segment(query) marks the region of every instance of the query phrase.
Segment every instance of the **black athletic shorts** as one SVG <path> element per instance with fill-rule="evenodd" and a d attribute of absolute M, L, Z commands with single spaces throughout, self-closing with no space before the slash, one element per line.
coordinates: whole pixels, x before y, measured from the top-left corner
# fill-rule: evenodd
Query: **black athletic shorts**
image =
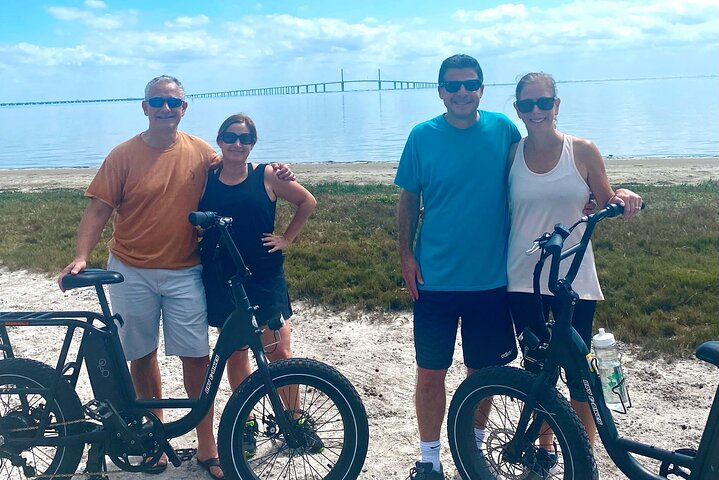
<path fill-rule="evenodd" d="M 254 275 L 245 281 L 244 286 L 250 305 L 259 307 L 254 314 L 259 325 L 266 325 L 270 320 L 282 318 L 287 319 L 291 318 L 292 312 L 284 271 L 280 271 L 271 275 Z M 222 327 L 226 319 L 235 308 L 234 301 L 231 291 L 225 279 L 225 275 L 219 274 L 212 264 L 204 264 L 202 275 L 206 298 L 208 323 L 212 327 Z"/>
<path fill-rule="evenodd" d="M 537 307 L 537 298 L 533 293 L 515 292 L 509 292 L 509 307 L 518 337 L 526 327 L 530 327 L 539 339 L 547 339 L 543 319 L 537 317 L 539 311 Z M 597 302 L 593 300 L 579 300 L 573 312 L 572 325 L 579 334 L 589 349 L 590 348 L 593 328 L 593 319 L 596 309 Z M 586 393 L 582 384 L 581 379 L 567 372 L 567 382 L 571 398 L 578 401 L 587 401 Z M 541 310 L 544 319 L 548 318 L 550 309 L 555 316 L 559 304 L 553 295 L 542 295 L 542 303 Z"/>
<path fill-rule="evenodd" d="M 414 304 L 414 335 L 416 359 L 417 365 L 426 369 L 441 370 L 449 368 L 452 362 L 458 325 L 461 318 L 461 329 L 464 363 L 468 368 L 477 369 L 491 365 L 503 365 L 512 361 L 517 355 L 516 341 L 507 304 L 506 287 L 482 291 L 434 291 L 420 290 L 418 299 Z"/>

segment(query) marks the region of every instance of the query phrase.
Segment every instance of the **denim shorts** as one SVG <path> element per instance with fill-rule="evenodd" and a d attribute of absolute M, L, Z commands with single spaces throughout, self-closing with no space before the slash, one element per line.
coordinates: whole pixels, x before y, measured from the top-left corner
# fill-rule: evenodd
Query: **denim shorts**
<path fill-rule="evenodd" d="M 477 369 L 487 366 L 508 364 L 517 356 L 516 340 L 508 310 L 505 287 L 495 289 L 483 291 L 435 291 L 419 290 L 419 297 L 414 304 L 414 334 L 416 361 L 418 366 L 426 369 L 441 370 L 448 369 L 452 363 L 457 329 L 461 325 L 462 344 L 465 367 Z"/>
<path fill-rule="evenodd" d="M 204 291 L 201 278 L 202 265 L 198 265 L 180 269 L 157 269 L 132 267 L 122 262 L 111 254 L 108 261 L 108 270 L 117 271 L 124 276 L 125 282 L 109 285 L 110 302 L 114 313 L 120 314 L 125 324 L 119 328 L 120 339 L 127 360 L 135 360 L 145 356 L 159 347 L 159 328 L 162 323 L 165 354 L 186 357 L 203 357 L 209 354 L 209 340 Z"/>

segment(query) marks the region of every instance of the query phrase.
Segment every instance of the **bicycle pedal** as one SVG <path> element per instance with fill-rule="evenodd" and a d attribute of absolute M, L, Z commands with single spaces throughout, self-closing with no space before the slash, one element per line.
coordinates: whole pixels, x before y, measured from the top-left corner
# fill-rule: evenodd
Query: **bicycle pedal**
<path fill-rule="evenodd" d="M 85 412 L 88 417 L 95 420 L 100 421 L 107 417 L 109 409 L 105 403 L 94 399 L 83 406 Z"/>
<path fill-rule="evenodd" d="M 181 462 L 185 462 L 191 460 L 195 456 L 197 452 L 197 448 L 179 448 L 174 450 L 177 456 Z"/>

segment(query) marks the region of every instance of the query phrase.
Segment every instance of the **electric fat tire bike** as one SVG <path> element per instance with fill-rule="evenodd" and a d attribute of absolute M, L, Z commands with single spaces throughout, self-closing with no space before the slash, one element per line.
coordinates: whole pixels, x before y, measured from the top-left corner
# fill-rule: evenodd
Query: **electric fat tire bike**
<path fill-rule="evenodd" d="M 102 311 L 0 312 L 0 390 L 0 479 L 30 478 L 43 480 L 74 477 L 87 443 L 90 447 L 84 475 L 96 479 L 106 479 L 106 455 L 123 471 L 148 472 L 165 453 L 176 468 L 182 461 L 168 441 L 189 432 L 204 418 L 215 399 L 228 358 L 234 351 L 247 347 L 253 352 L 258 368 L 233 393 L 224 407 L 217 436 L 220 461 L 226 479 L 309 479 L 350 480 L 358 478 L 367 454 L 369 436 L 367 414 L 357 391 L 343 375 L 330 366 L 311 359 L 295 358 L 268 363 L 260 338 L 262 331 L 258 326 L 242 283 L 250 274 L 228 231 L 233 219 L 206 212 L 192 212 L 189 222 L 204 229 L 218 228 L 220 232 L 219 244 L 224 244 L 238 269 L 229 282 L 236 306 L 225 322 L 212 353 L 200 396 L 195 399 L 137 399 L 117 331 L 122 316 L 112 313 L 102 286 L 124 281 L 120 273 L 90 268 L 76 275 L 61 278 L 64 289 L 94 286 Z M 55 367 L 29 359 L 15 357 L 7 329 L 11 326 L 59 326 L 67 329 Z M 83 362 L 86 367 L 94 398 L 83 406 L 75 389 Z M 162 423 L 151 409 L 184 409 L 188 412 L 178 420 Z M 75 355 L 70 354 L 75 331 L 81 335 Z M 283 320 L 279 320 L 268 327 L 279 331 Z"/>
<path fill-rule="evenodd" d="M 507 366 L 497 366 L 480 369 L 464 380 L 453 396 L 448 413 L 448 435 L 452 454 L 460 476 L 466 480 L 505 479 L 565 479 L 586 480 L 599 478 L 594 456 L 584 428 L 570 404 L 556 389 L 560 366 L 580 378 L 602 443 L 614 464 L 631 480 L 654 480 L 668 478 L 682 478 L 690 480 L 719 480 L 719 389 L 715 396 L 698 449 L 686 448 L 670 451 L 619 436 L 611 413 L 603 395 L 596 361 L 571 323 L 574 308 L 580 297 L 571 289 L 596 224 L 604 219 L 622 214 L 623 206 L 611 204 L 596 213 L 583 217 L 570 228 L 558 223 L 552 232 L 539 237 L 527 254 L 540 250 L 540 259 L 534 272 L 534 291 L 538 295 L 540 274 L 545 260 L 550 258 L 549 289 L 560 302 L 554 318 L 546 321 L 548 341 L 541 341 L 530 328 L 525 329 L 520 338 L 524 351 L 524 369 Z M 707 341 L 696 349 L 696 357 L 719 367 L 719 341 Z M 563 244 L 574 228 L 586 223 L 586 229 L 578 243 L 565 249 Z M 634 455 L 659 460 L 659 471 L 655 474 L 638 462 Z M 559 261 L 573 257 L 565 278 L 559 279 Z M 485 428 L 485 439 L 476 438 L 475 427 Z M 547 436 L 551 439 L 551 449 L 547 447 Z"/>

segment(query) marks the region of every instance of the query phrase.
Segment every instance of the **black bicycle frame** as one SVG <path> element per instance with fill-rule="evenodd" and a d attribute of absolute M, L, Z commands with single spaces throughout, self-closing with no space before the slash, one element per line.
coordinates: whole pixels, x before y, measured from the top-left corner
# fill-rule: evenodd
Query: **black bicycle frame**
<path fill-rule="evenodd" d="M 250 274 L 227 229 L 232 219 L 217 217 L 216 227 L 222 232 L 220 242 L 225 245 L 237 267 L 237 273 L 229 280 L 235 301 L 235 309 L 227 318 L 219 335 L 210 360 L 200 396 L 194 399 L 137 399 L 118 335 L 116 322 L 123 323 L 120 315 L 112 315 L 102 284 L 122 282 L 110 279 L 110 275 L 118 275 L 97 269 L 88 269 L 89 274 L 96 276 L 95 284 L 91 279 L 79 286 L 95 286 L 102 314 L 86 311 L 24 312 L 0 312 L 0 351 L 8 358 L 13 358 L 14 354 L 7 330 L 7 326 L 66 326 L 67 330 L 55 369 L 75 389 L 83 359 L 86 363 L 92 388 L 96 396 L 101 392 L 107 396 L 107 390 L 97 386 L 100 376 L 105 378 L 117 394 L 109 401 L 117 411 L 127 408 L 158 409 L 190 409 L 188 413 L 179 419 L 163 424 L 166 439 L 176 438 L 189 432 L 206 416 L 216 397 L 228 358 L 236 351 L 247 346 L 254 354 L 258 370 L 266 386 L 273 409 L 277 412 L 284 412 L 284 406 L 272 381 L 267 359 L 260 338 L 261 333 L 254 319 L 253 312 L 242 283 Z M 107 439 L 108 431 L 94 431 L 66 437 L 45 438 L 39 428 L 35 438 L 5 439 L 5 445 L 30 446 L 51 446 L 95 442 Z M 103 342 L 107 347 L 105 362 L 101 367 L 106 370 L 98 375 L 93 373 L 100 365 L 89 364 L 88 355 L 92 350 L 92 342 Z M 286 416 L 277 414 L 276 419 L 290 446 L 296 442 L 290 423 Z M 3 389 L 4 393 L 42 393 L 49 399 L 46 403 L 50 406 L 54 389 L 50 387 L 45 389 Z M 79 328 L 84 330 L 76 358 L 68 362 L 68 356 L 74 333 Z M 45 408 L 42 421 L 48 422 L 49 408 Z M 110 368 L 113 356 L 116 368 Z M 95 321 L 102 323 L 100 327 L 94 325 Z M 77 278 L 82 283 L 82 273 Z"/>
<path fill-rule="evenodd" d="M 536 438 L 542 419 L 531 417 L 537 400 L 548 383 L 553 385 L 557 377 L 555 373 L 559 366 L 581 378 L 599 435 L 606 450 L 612 460 L 623 473 L 633 480 L 661 480 L 665 478 L 649 471 L 634 458 L 634 454 L 688 468 L 692 472 L 691 479 L 708 480 L 710 472 L 702 473 L 706 459 L 719 449 L 719 432 L 714 433 L 719 422 L 719 394 L 715 396 L 702 440 L 696 457 L 670 451 L 619 436 L 613 417 L 604 399 L 596 362 L 583 340 L 571 324 L 574 308 L 580 297 L 572 290 L 572 283 L 577 274 L 596 224 L 605 218 L 622 213 L 621 206 L 611 205 L 606 208 L 586 218 L 586 229 L 579 243 L 562 251 L 565 240 L 571 232 L 561 224 L 556 225 L 554 231 L 543 246 L 541 263 L 546 258 L 551 258 L 549 281 L 549 288 L 558 300 L 559 308 L 551 325 L 551 339 L 547 348 L 545 366 L 534 382 L 518 424 L 516 436 L 508 446 L 509 453 L 515 453 L 526 437 Z M 558 280 L 560 262 L 570 256 L 574 257 L 565 278 Z"/>

